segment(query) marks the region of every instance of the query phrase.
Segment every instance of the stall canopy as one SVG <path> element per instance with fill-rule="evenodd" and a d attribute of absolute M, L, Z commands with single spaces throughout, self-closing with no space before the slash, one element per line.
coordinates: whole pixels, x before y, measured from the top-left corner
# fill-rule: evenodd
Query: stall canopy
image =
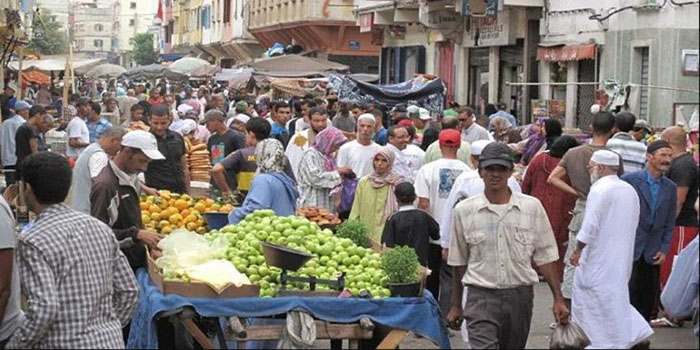
<path fill-rule="evenodd" d="M 28 72 L 23 72 L 22 76 L 23 80 L 24 81 L 28 83 L 33 83 L 43 85 L 48 85 L 51 83 L 51 79 L 49 75 L 40 71 L 30 71 Z"/>
<path fill-rule="evenodd" d="M 366 83 L 353 78 L 347 75 L 334 75 L 329 76 L 329 82 L 338 92 L 339 101 L 344 102 L 371 103 L 378 105 L 387 110 L 399 105 L 415 105 L 423 107 L 436 114 L 440 113 L 444 110 L 445 86 L 442 80 L 438 78 L 430 79 L 422 75 L 398 84 L 386 85 L 378 85 Z"/>
<path fill-rule="evenodd" d="M 322 59 L 303 56 L 294 54 L 278 56 L 261 59 L 254 62 L 244 64 L 244 66 L 254 69 L 254 74 L 277 77 L 304 77 L 327 76 L 333 73 L 341 73 L 349 71 L 349 66 L 334 62 Z"/>
<path fill-rule="evenodd" d="M 556 62 L 577 61 L 587 59 L 595 59 L 595 44 L 586 44 L 582 45 L 563 45 L 551 47 L 538 47 L 537 52 L 537 60 L 548 62 Z"/>
<path fill-rule="evenodd" d="M 117 77 L 126 72 L 126 69 L 121 66 L 112 64 L 105 63 L 107 64 L 102 64 L 94 67 L 85 73 L 85 77 L 93 79 L 106 78 L 112 78 Z"/>
<path fill-rule="evenodd" d="M 249 68 L 239 68 L 237 69 L 223 69 L 212 78 L 216 81 L 223 82 L 228 82 L 228 86 L 238 87 L 247 84 L 250 79 L 252 75 L 253 70 Z"/>
<path fill-rule="evenodd" d="M 64 71 L 66 64 L 67 57 L 59 57 L 55 58 L 51 58 L 35 60 L 24 60 L 22 66 L 23 71 L 37 70 L 45 72 L 60 71 Z M 73 67 L 77 75 L 78 74 L 82 74 L 86 72 L 99 64 L 106 63 L 106 59 L 73 59 Z M 19 62 L 15 60 L 8 63 L 8 68 L 14 71 L 19 71 Z"/>
<path fill-rule="evenodd" d="M 120 75 L 120 78 L 125 78 L 135 80 L 142 79 L 146 79 L 148 80 L 166 77 L 165 78 L 172 81 L 184 81 L 188 79 L 188 75 L 173 71 L 167 67 L 157 64 L 150 64 L 152 65 L 138 66 L 133 68 Z"/>
<path fill-rule="evenodd" d="M 193 57 L 184 57 L 169 65 L 168 69 L 173 70 L 172 71 L 193 76 L 197 76 L 212 75 L 216 74 L 219 69 L 208 62 L 202 59 L 197 58 Z"/>

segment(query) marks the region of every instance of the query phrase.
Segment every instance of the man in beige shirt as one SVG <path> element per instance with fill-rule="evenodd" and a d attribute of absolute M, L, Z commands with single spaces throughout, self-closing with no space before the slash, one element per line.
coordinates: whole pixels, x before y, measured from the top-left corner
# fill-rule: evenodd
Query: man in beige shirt
<path fill-rule="evenodd" d="M 479 158 L 479 172 L 485 183 L 484 193 L 470 198 L 458 204 L 455 209 L 452 227 L 448 262 L 453 268 L 453 283 L 452 304 L 446 319 L 454 326 L 464 316 L 469 334 L 469 342 L 473 349 L 498 348 L 524 348 L 528 338 L 533 306 L 533 285 L 539 282 L 537 273 L 532 266 L 531 261 L 536 264 L 549 285 L 554 298 L 553 313 L 557 322 L 567 323 L 569 312 L 562 296 L 555 265 L 559 255 L 553 233 L 546 214 L 541 204 L 536 198 L 510 191 L 507 182 L 513 172 L 513 157 L 509 147 L 502 143 L 491 143 L 485 147 Z M 465 284 L 468 288 L 466 306 L 462 306 L 462 293 Z"/>

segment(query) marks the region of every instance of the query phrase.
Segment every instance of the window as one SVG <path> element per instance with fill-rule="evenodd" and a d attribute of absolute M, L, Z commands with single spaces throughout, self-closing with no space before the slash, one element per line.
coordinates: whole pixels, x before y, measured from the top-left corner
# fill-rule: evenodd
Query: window
<path fill-rule="evenodd" d="M 135 19 L 130 19 L 129 22 L 129 26 L 131 27 L 135 26 Z"/>
<path fill-rule="evenodd" d="M 130 9 L 136 9 L 136 2 L 131 2 L 130 5 Z"/>
<path fill-rule="evenodd" d="M 95 48 L 102 48 L 103 44 L 103 41 L 101 39 L 98 39 L 94 40 L 93 44 Z"/>
<path fill-rule="evenodd" d="M 224 0 L 224 12 L 223 17 L 224 15 L 223 22 L 225 23 L 229 23 L 231 18 L 231 2 L 234 0 Z"/>
<path fill-rule="evenodd" d="M 102 24 L 95 24 L 94 28 L 96 32 L 101 32 L 104 28 Z"/>

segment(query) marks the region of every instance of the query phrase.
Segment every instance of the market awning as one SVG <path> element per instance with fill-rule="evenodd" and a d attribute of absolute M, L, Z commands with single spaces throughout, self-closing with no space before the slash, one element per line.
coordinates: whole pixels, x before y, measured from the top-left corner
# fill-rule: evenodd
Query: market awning
<path fill-rule="evenodd" d="M 554 62 L 577 61 L 587 59 L 595 59 L 595 51 L 596 44 L 584 44 L 582 45 L 565 45 L 554 47 L 538 47 L 537 54 L 537 60 L 548 62 Z"/>
<path fill-rule="evenodd" d="M 62 71 L 65 69 L 66 61 L 66 57 L 61 57 L 59 58 L 54 58 L 35 60 L 27 60 L 23 61 L 23 70 L 28 71 L 33 70 L 37 70 L 45 72 L 58 71 Z M 95 66 L 106 62 L 106 59 L 86 59 L 82 60 L 78 59 L 73 59 L 73 67 L 77 74 L 86 72 Z M 12 61 L 8 63 L 8 68 L 14 71 L 19 70 L 19 61 Z"/>

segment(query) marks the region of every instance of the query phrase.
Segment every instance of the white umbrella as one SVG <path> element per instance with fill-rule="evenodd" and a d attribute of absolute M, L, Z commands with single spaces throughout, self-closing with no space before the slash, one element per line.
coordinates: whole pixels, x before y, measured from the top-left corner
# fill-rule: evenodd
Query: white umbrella
<path fill-rule="evenodd" d="M 117 77 L 127 71 L 125 68 L 121 66 L 107 63 L 108 64 L 103 64 L 96 66 L 85 73 L 86 77 L 94 79 L 103 78 L 110 78 Z"/>
<path fill-rule="evenodd" d="M 176 61 L 167 67 L 173 71 L 185 74 L 189 74 L 197 70 L 204 70 L 206 71 L 212 69 L 213 67 L 210 63 L 202 59 L 197 58 L 193 57 L 185 57 Z"/>

